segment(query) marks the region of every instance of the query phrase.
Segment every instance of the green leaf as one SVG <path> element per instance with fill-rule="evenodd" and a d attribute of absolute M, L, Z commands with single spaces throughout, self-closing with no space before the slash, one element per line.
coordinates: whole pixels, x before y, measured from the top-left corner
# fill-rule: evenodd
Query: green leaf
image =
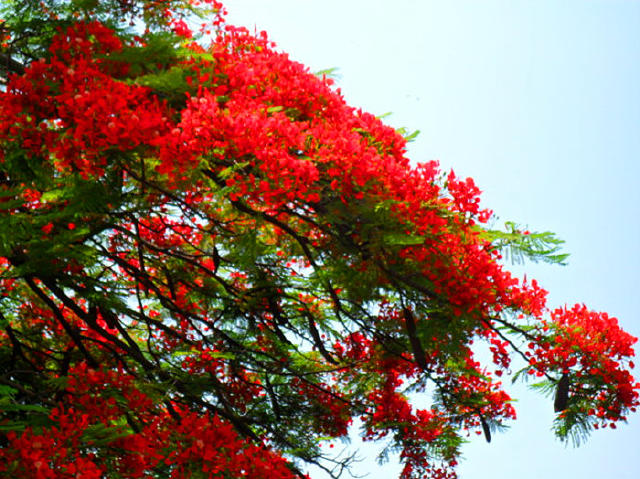
<path fill-rule="evenodd" d="M 383 236 L 383 240 L 384 244 L 392 246 L 406 246 L 423 244 L 425 242 L 425 238 L 421 236 L 403 234 L 393 233 L 388 233 Z"/>
<path fill-rule="evenodd" d="M 18 390 L 7 385 L 1 384 L 0 385 L 0 400 L 4 398 L 4 397 L 8 397 L 13 396 L 16 392 L 17 394 Z"/>
<path fill-rule="evenodd" d="M 506 222 L 505 227 L 506 231 L 498 230 L 486 230 L 477 228 L 481 236 L 490 241 L 495 249 L 502 251 L 506 260 L 510 260 L 513 263 L 522 264 L 525 258 L 536 263 L 540 261 L 553 264 L 566 265 L 566 261 L 568 254 L 559 253 L 564 242 L 551 232 L 534 232 L 524 231 L 522 227 L 512 222 Z"/>
<path fill-rule="evenodd" d="M 321 70 L 314 72 L 314 75 L 319 77 L 323 77 L 324 76 L 328 78 L 336 78 L 339 76 L 335 73 L 340 69 L 336 67 L 332 67 L 334 68 L 330 68 Z"/>
<path fill-rule="evenodd" d="M 240 163 L 235 163 L 232 165 L 218 172 L 218 177 L 222 179 L 226 179 L 230 177 L 236 172 L 244 168 L 249 165 L 249 162 L 238 162 Z"/>
<path fill-rule="evenodd" d="M 66 192 L 65 190 L 61 189 L 56 189 L 54 190 L 48 191 L 43 193 L 41 197 L 41 201 L 44 203 L 57 201 L 63 198 Z"/>
<path fill-rule="evenodd" d="M 42 406 L 34 405 L 10 404 L 3 404 L 2 407 L 3 411 L 23 411 L 34 412 L 38 413 L 49 414 L 49 409 Z"/>
<path fill-rule="evenodd" d="M 415 130 L 415 131 L 409 134 L 404 136 L 405 140 L 408 142 L 410 142 L 416 139 L 420 133 L 420 130 Z"/>

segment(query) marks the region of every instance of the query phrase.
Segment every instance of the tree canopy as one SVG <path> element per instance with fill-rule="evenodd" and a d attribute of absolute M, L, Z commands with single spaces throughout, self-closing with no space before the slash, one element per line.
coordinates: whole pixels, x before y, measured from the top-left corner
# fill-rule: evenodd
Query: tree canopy
<path fill-rule="evenodd" d="M 529 380 L 546 395 L 557 414 L 553 429 L 561 439 L 579 441 L 595 428 L 614 427 L 639 405 L 638 385 L 630 372 L 636 339 L 622 330 L 615 318 L 582 305 L 551 307 L 537 281 L 517 278 L 505 267 L 509 259 L 564 263 L 560 240 L 548 232 L 530 232 L 511 222 L 498 229 L 492 212 L 481 207 L 475 182 L 440 170 L 437 163 L 411 164 L 405 154 L 410 135 L 389 127 L 373 115 L 348 106 L 327 76 L 315 75 L 277 50 L 267 37 L 225 24 L 223 7 L 218 1 L 16 0 L 1 2 L 0 100 L 0 475 L 29 478 L 285 478 L 304 477 L 305 464 L 315 464 L 336 477 L 351 465 L 352 456 L 332 452 L 326 441 L 345 437 L 354 419 L 359 421 L 363 438 L 381 443 L 381 456 L 397 451 L 404 464 L 402 478 L 453 478 L 462 443 L 470 433 L 483 434 L 487 441 L 517 415 L 501 380 Z"/>

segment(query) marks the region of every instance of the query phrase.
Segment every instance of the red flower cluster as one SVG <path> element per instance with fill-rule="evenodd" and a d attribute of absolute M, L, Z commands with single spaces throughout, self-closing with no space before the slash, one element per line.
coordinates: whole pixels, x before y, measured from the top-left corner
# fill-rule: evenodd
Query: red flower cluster
<path fill-rule="evenodd" d="M 148 89 L 123 83 L 113 78 L 113 74 L 127 66 L 104 62 L 100 57 L 121 50 L 123 44 L 113 31 L 97 22 L 76 24 L 54 38 L 50 47 L 51 60 L 34 62 L 26 71 L 24 76 L 14 78 L 3 98 L 4 105 L 0 114 L 0 135 L 14 141 L 20 140 L 21 146 L 34 156 L 40 156 L 45 152 L 53 161 L 54 167 L 60 171 L 78 170 L 85 177 L 103 175 L 109 150 L 131 151 L 142 144 L 151 143 L 167 129 L 167 119 L 160 103 L 149 95 Z"/>
<path fill-rule="evenodd" d="M 638 340 L 619 328 L 617 319 L 602 313 L 589 311 L 584 305 L 576 305 L 571 308 L 559 308 L 551 313 L 551 321 L 543 321 L 539 334 L 551 332 L 538 342 L 529 344 L 530 350 L 527 354 L 532 368 L 530 372 L 540 376 L 547 373 L 566 374 L 569 379 L 570 405 L 598 418 L 601 425 L 609 424 L 613 427 L 615 422 L 625 419 L 624 411 L 635 411 L 640 402 L 639 385 L 628 370 L 634 366 L 633 362 L 634 350 L 632 346 Z"/>
<path fill-rule="evenodd" d="M 121 371 L 102 371 L 89 368 L 84 364 L 80 364 L 69 374 L 63 400 L 47 415 L 47 426 L 38 428 L 27 427 L 20 435 L 10 431 L 6 437 L 9 445 L 0 449 L 0 473 L 12 477 L 40 479 L 77 478 L 103 478 L 109 470 L 124 478 L 143 478 L 154 472 L 165 471 L 165 476 L 177 479 L 193 477 L 194 471 L 202 471 L 210 477 L 219 477 L 220 474 L 259 479 L 289 479 L 295 477 L 284 460 L 263 445 L 256 445 L 239 438 L 232 425 L 218 417 L 194 412 L 174 403 L 162 408 L 134 386 L 132 377 Z M 169 448 L 174 443 L 177 447 Z"/>

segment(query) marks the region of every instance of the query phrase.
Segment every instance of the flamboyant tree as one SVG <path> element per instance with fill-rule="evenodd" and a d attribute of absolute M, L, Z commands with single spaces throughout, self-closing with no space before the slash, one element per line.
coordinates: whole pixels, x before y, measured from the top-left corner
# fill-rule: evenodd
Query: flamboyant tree
<path fill-rule="evenodd" d="M 631 374 L 634 338 L 620 329 L 616 319 L 580 305 L 550 309 L 541 286 L 514 277 L 503 267 L 503 254 L 561 264 L 560 243 L 552 234 L 523 231 L 510 222 L 503 231 L 492 228 L 492 212 L 481 209 L 474 181 L 439 171 L 437 163 L 411 165 L 405 155 L 406 137 L 365 112 L 349 107 L 330 82 L 276 51 L 266 37 L 226 25 L 218 1 L 161 0 L 18 0 L 2 2 L 0 122 L 0 476 L 27 478 L 302 478 L 305 463 L 315 463 L 337 477 L 351 458 L 333 455 L 322 442 L 345 436 L 354 418 L 360 419 L 365 440 L 380 440 L 404 462 L 403 478 L 451 478 L 463 440 L 472 431 L 490 437 L 516 414 L 500 379 L 506 375 L 533 379 L 542 390 L 554 394 L 555 432 L 562 438 L 579 438 L 598 426 L 614 426 L 638 406 L 638 385 Z M 419 410 L 411 400 L 427 395 L 431 406 Z M 477 355 L 492 358 L 492 364 L 480 365 Z"/>

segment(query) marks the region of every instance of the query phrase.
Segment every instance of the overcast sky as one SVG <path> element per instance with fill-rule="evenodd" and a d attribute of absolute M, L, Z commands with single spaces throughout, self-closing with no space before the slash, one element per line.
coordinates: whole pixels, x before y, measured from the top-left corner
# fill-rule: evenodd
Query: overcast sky
<path fill-rule="evenodd" d="M 567 241 L 566 250 L 572 254 L 566 267 L 528 265 L 523 269 L 550 291 L 549 305 L 583 303 L 616 316 L 626 330 L 640 337 L 640 168 L 640 0 L 482 0 L 456 1 L 398 0 L 227 0 L 230 22 L 267 31 L 280 48 L 314 71 L 336 67 L 339 85 L 349 103 L 378 115 L 392 111 L 388 124 L 422 130 L 408 153 L 413 162 L 438 159 L 445 169 L 453 168 L 459 176 L 472 176 L 483 191 L 484 205 L 494 210 L 501 221 L 514 220 L 534 230 L 551 230 Z M 640 418 L 636 416 L 616 431 L 597 431 L 581 448 L 564 447 L 549 431 L 554 416 L 552 401 L 521 387 L 509 390 L 516 396 L 519 418 L 508 432 L 495 435 L 491 445 L 476 437 L 464 449 L 464 459 L 458 470 L 461 479 L 538 479 L 542 478 L 633 479 L 640 477 Z M 369 479 L 397 478 L 397 460 L 380 467 L 374 462 L 375 450 L 367 444 L 360 455 L 365 458 L 358 472 L 370 472 Z M 324 475 L 313 473 L 313 479 L 324 479 Z"/>

